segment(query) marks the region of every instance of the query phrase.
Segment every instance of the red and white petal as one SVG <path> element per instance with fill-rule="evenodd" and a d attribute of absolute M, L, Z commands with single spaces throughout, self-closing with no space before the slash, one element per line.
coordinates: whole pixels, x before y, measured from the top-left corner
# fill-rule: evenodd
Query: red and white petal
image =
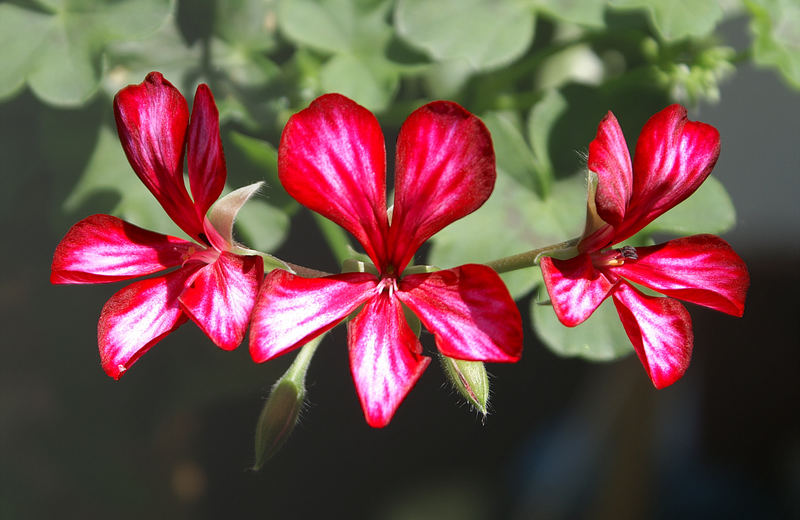
<path fill-rule="evenodd" d="M 633 179 L 631 163 L 628 147 L 618 122 L 613 113 L 609 112 L 599 124 L 596 137 L 589 145 L 588 168 L 597 174 L 598 179 L 595 197 L 596 210 L 601 219 L 612 226 L 616 226 L 623 220 L 631 193 Z"/>
<path fill-rule="evenodd" d="M 388 232 L 388 221 L 386 213 L 386 164 L 384 138 L 377 120 L 368 110 L 340 94 L 327 94 L 316 99 L 310 106 L 291 117 L 284 128 L 279 147 L 278 167 L 280 180 L 288 193 L 302 204 L 335 222 L 353 234 L 377 266 L 385 266 L 386 252 L 385 238 Z"/>
<path fill-rule="evenodd" d="M 430 358 L 421 355 L 422 349 L 418 339 L 406 322 L 400 301 L 383 291 L 369 300 L 361 312 L 348 323 L 348 340 L 351 369 L 360 401 L 368 424 L 374 427 L 384 427 L 389 423 L 396 410 L 429 364 Z"/>
<path fill-rule="evenodd" d="M 200 240 L 202 224 L 186 189 L 183 178 L 183 158 L 189 113 L 185 99 L 175 87 L 158 72 L 151 72 L 139 85 L 130 85 L 118 92 L 114 99 L 114 109 L 118 132 L 125 153 L 134 171 L 163 207 L 169 216 L 185 231 L 194 238 Z"/>
<path fill-rule="evenodd" d="M 193 271 L 189 269 L 180 269 L 169 274 L 136 282 L 122 289 L 109 299 L 102 310 L 98 324 L 98 338 L 102 367 L 109 376 L 118 379 L 141 356 L 160 340 L 188 320 L 179 303 L 178 299 Z"/>
<path fill-rule="evenodd" d="M 179 265 L 198 248 L 193 243 L 177 238 L 149 231 L 112 216 L 99 214 L 86 218 L 75 224 L 57 246 L 51 268 L 51 283 L 60 284 L 106 283 L 151 274 Z"/>
<path fill-rule="evenodd" d="M 456 103 L 437 100 L 414 111 L 403 124 L 397 141 L 395 195 L 392 217 L 390 245 L 391 262 L 398 273 L 404 269 L 422 243 L 447 225 L 478 209 L 490 197 L 496 179 L 495 158 L 490 134 L 481 121 Z"/>
<path fill-rule="evenodd" d="M 428 330 L 434 333 L 438 349 L 446 356 L 465 360 L 495 362 L 515 362 L 520 358 L 522 349 L 522 327 L 520 314 L 504 283 L 496 272 L 484 265 L 468 264 L 456 268 L 429 273 L 409 275 L 400 280 L 396 296 L 415 313 Z"/>
<path fill-rule="evenodd" d="M 196 90 L 188 131 L 187 142 L 188 175 L 191 191 L 198 217 L 202 220 L 208 210 L 222 192 L 226 178 L 226 169 L 219 127 L 219 115 L 213 96 L 207 85 L 201 83 Z"/>
<path fill-rule="evenodd" d="M 250 335 L 250 353 L 255 362 L 263 362 L 300 346 L 335 326 L 375 293 L 377 282 L 374 275 L 366 273 L 350 273 L 318 278 L 305 278 L 277 269 L 270 272 L 265 278 L 253 312 Z"/>
<path fill-rule="evenodd" d="M 690 361 L 693 343 L 691 319 L 688 312 L 680 302 L 671 298 L 646 296 L 623 280 L 611 295 L 627 334 L 641 362 L 656 388 L 663 388 L 672 384 L 682 376 L 688 367 Z"/>
<path fill-rule="evenodd" d="M 188 285 L 181 295 L 179 299 L 189 317 L 198 325 L 211 340 L 221 348 L 227 350 L 235 349 L 242 341 L 248 326 L 263 275 L 263 259 L 258 256 L 242 256 L 226 252 L 222 252 L 216 261 L 201 268 L 188 281 Z"/>
<path fill-rule="evenodd" d="M 633 191 L 624 223 L 616 234 L 615 244 L 633 235 L 653 220 L 694 193 L 710 173 L 718 158 L 720 150 L 719 132 L 711 125 L 688 120 L 686 109 L 679 105 L 671 105 L 650 118 L 644 127 L 637 142 L 633 168 L 634 176 Z"/>
<path fill-rule="evenodd" d="M 603 273 L 595 268 L 588 254 L 581 254 L 565 261 L 548 257 L 542 257 L 540 264 L 545 284 L 555 312 L 562 324 L 570 327 L 578 325 L 587 319 L 609 294 L 614 285 Z"/>
<path fill-rule="evenodd" d="M 749 275 L 745 263 L 724 240 L 712 235 L 696 235 L 669 241 L 658 245 L 637 248 L 638 261 L 627 261 L 622 265 L 610 268 L 616 274 L 667 295 L 740 317 L 743 313 L 749 281 Z"/>

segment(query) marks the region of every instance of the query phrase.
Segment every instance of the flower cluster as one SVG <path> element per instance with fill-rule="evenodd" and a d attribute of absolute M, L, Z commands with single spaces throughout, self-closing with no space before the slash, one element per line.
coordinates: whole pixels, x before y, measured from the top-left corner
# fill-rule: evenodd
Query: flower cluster
<path fill-rule="evenodd" d="M 412 325 L 417 320 L 433 334 L 438 351 L 448 359 L 512 363 L 520 358 L 522 347 L 521 315 L 499 275 L 487 265 L 469 264 L 442 270 L 411 263 L 421 245 L 445 226 L 477 210 L 489 197 L 495 184 L 495 156 L 489 132 L 479 119 L 454 102 L 434 101 L 412 112 L 400 130 L 396 146 L 393 204 L 387 208 L 386 154 L 383 134 L 374 115 L 351 100 L 338 94 L 326 94 L 289 119 L 280 141 L 278 163 L 280 181 L 291 197 L 352 233 L 372 263 L 357 272 L 330 274 L 290 266 L 264 273 L 263 255 L 235 243 L 231 232 L 237 212 L 259 187 L 253 184 L 222 197 L 226 174 L 216 106 L 207 85 L 198 86 L 190 119 L 187 103 L 179 91 L 158 73 L 150 73 L 142 84 L 125 87 L 114 99 L 116 123 L 125 154 L 137 175 L 191 241 L 152 232 L 109 215 L 92 215 L 73 226 L 55 250 L 51 278 L 52 283 L 106 283 L 170 271 L 132 283 L 115 294 L 103 307 L 97 329 L 103 370 L 116 379 L 158 341 L 190 319 L 221 349 L 237 348 L 250 327 L 250 354 L 260 363 L 307 344 L 346 320 L 351 373 L 368 424 L 384 427 L 430 362 Z M 657 246 L 613 248 L 694 192 L 710 172 L 719 154 L 719 137 L 714 127 L 687 121 L 684 108 L 675 105 L 652 117 L 640 136 L 633 166 L 617 121 L 610 113 L 603 121 L 589 150 L 589 168 L 597 178 L 589 200 L 586 230 L 572 259 L 542 258 L 541 266 L 555 313 L 567 327 L 582 323 L 608 296 L 612 298 L 633 345 L 655 385 L 662 388 L 680 378 L 688 363 L 693 341 L 688 311 L 671 296 L 741 316 L 749 277 L 743 262 L 721 238 L 705 235 L 676 239 Z M 653 289 L 668 297 L 645 295 L 634 283 Z M 184 152 L 187 158 L 188 191 L 184 177 Z"/>
<path fill-rule="evenodd" d="M 626 332 L 654 385 L 660 388 L 670 385 L 683 375 L 689 363 L 693 342 L 691 320 L 684 306 L 670 296 L 737 316 L 742 316 L 749 277 L 745 264 L 724 240 L 711 235 L 698 235 L 672 240 L 656 246 L 611 248 L 635 234 L 656 218 L 690 196 L 708 176 L 716 162 L 720 151 L 718 131 L 710 125 L 688 121 L 685 108 L 673 104 L 652 117 L 640 133 L 632 165 L 624 137 L 616 119 L 610 112 L 600 123 L 596 137 L 589 147 L 588 168 L 597 176 L 596 193 L 589 197 L 586 230 L 578 245 L 579 255 L 567 260 L 546 257 L 541 262 L 542 273 L 556 314 L 564 325 L 575 326 L 585 321 L 606 297 L 612 298 Z M 666 298 L 647 295 L 635 287 L 632 282 L 664 294 Z"/>

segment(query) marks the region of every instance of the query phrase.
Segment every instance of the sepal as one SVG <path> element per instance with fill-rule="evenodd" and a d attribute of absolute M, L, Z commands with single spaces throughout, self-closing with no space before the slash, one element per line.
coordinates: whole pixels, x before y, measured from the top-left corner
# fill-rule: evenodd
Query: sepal
<path fill-rule="evenodd" d="M 489 379 L 483 362 L 461 360 L 442 355 L 439 356 L 445 374 L 454 388 L 485 418 L 488 412 L 489 388 Z"/>
<path fill-rule="evenodd" d="M 257 182 L 233 191 L 216 201 L 209 211 L 208 218 L 212 225 L 216 230 L 228 244 L 234 244 L 233 235 L 233 226 L 238 213 L 244 205 L 264 184 L 263 182 Z"/>

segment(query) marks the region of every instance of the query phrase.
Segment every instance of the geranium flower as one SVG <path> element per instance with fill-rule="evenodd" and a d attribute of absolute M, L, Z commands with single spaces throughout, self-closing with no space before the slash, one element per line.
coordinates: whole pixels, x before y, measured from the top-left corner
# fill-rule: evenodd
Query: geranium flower
<path fill-rule="evenodd" d="M 193 242 L 149 231 L 109 215 L 93 215 L 74 225 L 57 247 L 52 264 L 51 283 L 62 284 L 104 283 L 148 275 L 176 267 L 172 272 L 133 283 L 112 296 L 102 310 L 98 325 L 98 342 L 104 371 L 116 379 L 153 345 L 190 318 L 221 348 L 229 350 L 239 345 L 245 333 L 263 273 L 263 259 L 258 256 L 235 254 L 239 250 L 232 239 L 232 227 L 236 212 L 259 186 L 253 185 L 233 192 L 215 204 L 210 215 L 205 215 L 222 192 L 226 176 L 217 109 L 207 85 L 197 87 L 190 123 L 187 101 L 160 73 L 152 72 L 143 83 L 123 88 L 114 99 L 115 118 L 123 148 L 135 172 L 178 226 L 193 238 Z M 192 196 L 187 192 L 183 172 L 184 148 L 188 156 L 188 176 Z"/>
<path fill-rule="evenodd" d="M 693 339 L 691 320 L 684 306 L 672 297 L 738 316 L 742 316 L 749 276 L 744 262 L 725 241 L 713 235 L 698 235 L 672 240 L 655 246 L 610 248 L 635 234 L 656 218 L 690 196 L 709 175 L 719 155 L 719 134 L 715 128 L 704 123 L 688 121 L 685 108 L 672 105 L 653 116 L 644 127 L 637 143 L 633 166 L 619 123 L 610 111 L 600 124 L 596 137 L 589 147 L 588 167 L 597 177 L 597 191 L 593 198 L 590 193 L 586 232 L 578 245 L 579 255 L 567 260 L 545 257 L 540 261 L 545 283 L 556 314 L 564 325 L 575 326 L 587 319 L 604 299 L 612 298 L 626 332 L 654 385 L 659 388 L 670 385 L 682 376 L 690 361 Z M 668 297 L 657 297 L 646 295 L 629 282 L 645 286 Z"/>
<path fill-rule="evenodd" d="M 491 137 L 482 122 L 455 103 L 439 101 L 424 106 L 412 113 L 401 128 L 397 143 L 394 207 L 390 225 L 386 205 L 386 169 L 384 139 L 376 118 L 365 108 L 340 95 L 330 94 L 319 98 L 288 121 L 279 146 L 279 177 L 286 190 L 302 204 L 341 225 L 356 237 L 376 267 L 378 273 L 349 273 L 305 279 L 282 270 L 272 271 L 265 279 L 254 313 L 250 339 L 251 355 L 259 363 L 300 346 L 339 323 L 363 304 L 363 308 L 347 323 L 351 371 L 368 424 L 377 427 L 385 426 L 430 361 L 404 318 L 403 304 L 408 307 L 433 334 L 440 353 L 458 359 L 504 362 L 518 361 L 521 353 L 521 317 L 499 275 L 484 265 L 467 265 L 435 272 L 403 274 L 417 249 L 438 230 L 479 208 L 491 194 L 496 176 Z"/>

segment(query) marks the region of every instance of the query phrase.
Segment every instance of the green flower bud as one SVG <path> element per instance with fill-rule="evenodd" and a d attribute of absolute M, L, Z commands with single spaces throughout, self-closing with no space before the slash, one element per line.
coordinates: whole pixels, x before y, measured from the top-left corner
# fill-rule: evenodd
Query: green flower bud
<path fill-rule="evenodd" d="M 311 360 L 318 346 L 325 334 L 322 334 L 302 347 L 289 369 L 274 385 L 258 419 L 255 435 L 255 462 L 252 470 L 259 471 L 266 462 L 280 450 L 296 426 L 305 399 L 305 378 Z"/>
<path fill-rule="evenodd" d="M 252 468 L 257 471 L 273 456 L 278 452 L 290 435 L 296 425 L 304 400 L 305 388 L 290 379 L 282 377 L 274 386 L 262 410 L 257 423 L 255 438 L 255 462 Z"/>
<path fill-rule="evenodd" d="M 440 358 L 445 373 L 456 390 L 479 412 L 485 417 L 488 412 L 487 408 L 489 396 L 489 382 L 487 373 L 484 364 L 479 361 L 470 361 L 460 360 L 441 355 Z"/>

